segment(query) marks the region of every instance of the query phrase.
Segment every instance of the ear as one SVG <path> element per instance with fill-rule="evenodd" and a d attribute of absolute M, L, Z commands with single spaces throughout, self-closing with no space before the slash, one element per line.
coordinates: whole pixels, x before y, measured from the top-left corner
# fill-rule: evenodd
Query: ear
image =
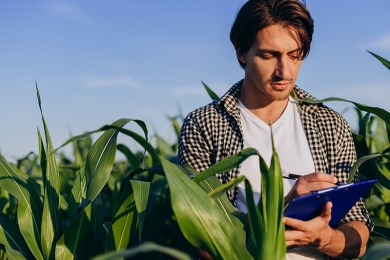
<path fill-rule="evenodd" d="M 241 63 L 246 64 L 246 61 L 245 54 L 239 46 L 240 45 L 236 43 L 235 45 L 234 43 L 235 52 L 236 50 L 236 55 L 238 59 Z"/>

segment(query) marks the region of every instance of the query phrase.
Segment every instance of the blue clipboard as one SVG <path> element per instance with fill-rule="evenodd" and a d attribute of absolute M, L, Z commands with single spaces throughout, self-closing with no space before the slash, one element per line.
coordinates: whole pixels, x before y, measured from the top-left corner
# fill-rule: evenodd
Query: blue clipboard
<path fill-rule="evenodd" d="M 285 208 L 284 212 L 284 216 L 306 221 L 320 215 L 324 205 L 327 201 L 331 201 L 333 205 L 331 215 L 331 219 L 329 223 L 330 227 L 336 227 L 338 223 L 356 203 L 378 180 L 368 180 L 356 183 L 343 184 L 330 188 L 317 191 L 311 194 L 293 199 Z"/>

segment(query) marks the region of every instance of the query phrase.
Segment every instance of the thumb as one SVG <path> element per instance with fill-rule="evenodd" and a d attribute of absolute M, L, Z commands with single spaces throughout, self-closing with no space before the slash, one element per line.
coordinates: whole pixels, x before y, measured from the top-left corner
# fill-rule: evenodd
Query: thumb
<path fill-rule="evenodd" d="M 330 222 L 331 216 L 331 210 L 333 205 L 332 202 L 328 201 L 324 206 L 322 210 L 322 212 L 320 216 L 328 223 Z"/>

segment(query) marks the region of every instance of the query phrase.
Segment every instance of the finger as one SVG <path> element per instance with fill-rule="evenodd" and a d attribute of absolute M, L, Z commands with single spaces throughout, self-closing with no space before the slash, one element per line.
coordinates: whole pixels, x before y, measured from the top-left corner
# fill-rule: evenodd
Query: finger
<path fill-rule="evenodd" d="M 307 182 L 328 182 L 334 184 L 338 183 L 337 182 L 337 178 L 335 176 L 321 172 L 315 172 L 310 174 L 302 176 L 303 177 L 299 178 Z"/>
<path fill-rule="evenodd" d="M 331 218 L 331 213 L 332 209 L 331 211 L 333 205 L 332 202 L 328 201 L 324 206 L 320 215 L 328 224 Z"/>
<path fill-rule="evenodd" d="M 285 225 L 289 226 L 295 230 L 302 230 L 302 229 L 305 225 L 304 226 L 304 221 L 303 221 L 296 219 L 287 217 L 283 217 L 283 221 Z"/>
<path fill-rule="evenodd" d="M 293 230 L 290 231 L 288 230 L 286 231 L 285 232 L 286 246 L 299 245 L 299 239 L 296 239 L 302 236 L 302 232 Z"/>

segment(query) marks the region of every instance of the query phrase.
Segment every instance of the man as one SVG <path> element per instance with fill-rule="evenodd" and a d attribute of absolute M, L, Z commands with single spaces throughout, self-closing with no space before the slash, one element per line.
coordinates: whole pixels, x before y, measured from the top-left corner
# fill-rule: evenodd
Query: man
<path fill-rule="evenodd" d="M 316 190 L 333 186 L 338 182 L 346 182 L 351 165 L 356 161 L 356 154 L 350 130 L 346 122 L 340 115 L 321 104 L 316 105 L 298 102 L 291 98 L 289 94 L 294 93 L 300 99 L 311 96 L 294 85 L 303 59 L 308 55 L 314 26 L 313 21 L 306 7 L 297 0 L 250 0 L 241 8 L 231 29 L 230 38 L 235 49 L 238 61 L 245 72 L 244 79 L 235 84 L 224 96 L 204 107 L 194 111 L 187 116 L 183 124 L 179 141 L 178 163 L 188 164 L 200 172 L 224 158 L 235 154 L 247 147 L 254 147 L 269 164 L 271 155 L 270 124 L 274 137 L 275 147 L 280 159 L 282 170 L 287 173 L 294 173 L 302 176 L 296 181 L 284 180 L 285 196 L 286 202 Z M 370 231 L 374 228 L 364 203 L 361 199 L 347 214 L 341 224 L 334 230 L 328 225 L 332 206 L 330 202 L 325 205 L 321 215 L 307 222 L 284 217 L 285 225 L 293 228 L 286 230 L 286 247 L 293 247 L 287 251 L 287 259 L 320 259 L 325 257 L 346 258 L 354 258 L 364 254 Z M 254 188 L 256 199 L 260 197 L 260 172 L 257 158 L 251 156 L 239 167 L 229 172 L 216 175 L 224 183 L 241 174 L 246 176 Z M 234 206 L 246 213 L 245 187 L 240 185 L 233 190 L 228 192 L 228 196 Z"/>

